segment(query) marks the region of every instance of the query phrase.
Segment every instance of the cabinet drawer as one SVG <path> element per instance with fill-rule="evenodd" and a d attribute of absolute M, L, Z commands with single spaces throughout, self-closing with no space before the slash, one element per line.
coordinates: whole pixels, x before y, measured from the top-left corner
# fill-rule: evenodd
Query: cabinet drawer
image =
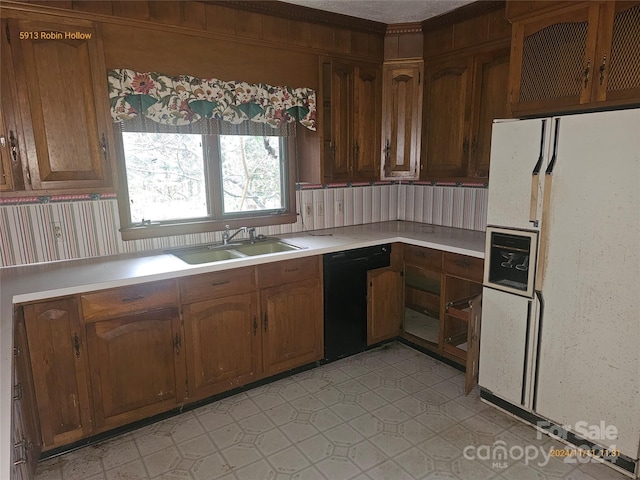
<path fill-rule="evenodd" d="M 440 271 L 442 267 L 442 253 L 441 251 L 428 248 L 409 245 L 405 245 L 404 250 L 404 260 L 405 264 L 417 265 Z"/>
<path fill-rule="evenodd" d="M 253 291 L 256 289 L 255 280 L 255 271 L 253 267 L 247 267 L 200 275 L 190 277 L 180 280 L 180 294 L 182 303 L 190 303 L 228 296 Z"/>
<path fill-rule="evenodd" d="M 313 256 L 300 259 L 290 260 L 261 265 L 258 268 L 258 283 L 261 288 L 288 283 L 296 282 L 308 278 L 319 276 L 319 261 L 317 256 Z"/>
<path fill-rule="evenodd" d="M 177 294 L 174 281 L 164 281 L 112 289 L 96 293 L 80 295 L 84 322 L 93 321 L 160 308 L 160 307 L 177 305 Z"/>
<path fill-rule="evenodd" d="M 483 269 L 484 263 L 483 259 L 453 253 L 445 252 L 444 257 L 444 269 L 447 274 L 454 275 L 479 282 L 483 282 Z"/>

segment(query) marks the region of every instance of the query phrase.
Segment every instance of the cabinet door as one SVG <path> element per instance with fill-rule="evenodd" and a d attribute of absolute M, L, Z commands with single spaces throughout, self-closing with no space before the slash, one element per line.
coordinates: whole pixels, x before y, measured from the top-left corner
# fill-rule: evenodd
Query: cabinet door
<path fill-rule="evenodd" d="M 478 295 L 470 301 L 470 315 L 468 329 L 468 348 L 466 362 L 465 385 L 465 393 L 468 394 L 478 384 L 479 360 L 479 350 L 480 330 L 482 311 L 482 296 Z"/>
<path fill-rule="evenodd" d="M 596 77 L 597 60 L 595 56 L 596 39 L 598 31 L 599 2 L 587 3 L 543 16 L 514 23 L 512 42 L 513 53 L 511 58 L 510 87 L 511 111 L 516 114 L 559 111 L 591 101 L 592 84 Z"/>
<path fill-rule="evenodd" d="M 201 399 L 248 383 L 256 379 L 260 361 L 260 349 L 261 331 L 258 327 L 257 310 L 257 300 L 255 292 L 186 305 L 183 310 L 186 342 L 188 393 L 190 400 Z"/>
<path fill-rule="evenodd" d="M 424 138 L 425 158 L 422 178 L 428 179 L 465 176 L 466 174 L 470 143 L 469 134 L 470 128 L 473 63 L 473 57 L 468 57 L 430 66 L 426 71 L 426 89 Z"/>
<path fill-rule="evenodd" d="M 382 75 L 380 67 L 374 66 L 369 67 L 361 66 L 356 69 L 354 80 L 354 134 L 353 157 L 353 177 L 362 180 L 374 180 L 378 178 L 379 170 L 381 111 L 381 97 Z"/>
<path fill-rule="evenodd" d="M 594 65 L 594 101 L 635 102 L 640 102 L 640 49 L 638 45 L 640 37 L 640 2 L 618 2 L 605 2 L 602 8 L 598 34 L 598 45 Z"/>
<path fill-rule="evenodd" d="M 0 191 L 13 190 L 13 180 L 11 168 L 11 160 L 13 152 L 12 142 L 15 142 L 15 134 L 12 130 L 10 134 L 5 124 L 4 104 L 0 110 Z"/>
<path fill-rule="evenodd" d="M 41 451 L 42 444 L 31 368 L 24 320 L 21 309 L 17 313 L 14 329 L 14 387 L 13 396 L 14 418 L 14 449 L 14 462 L 25 461 L 17 464 L 28 473 L 23 478 L 29 478 L 34 473 Z"/>
<path fill-rule="evenodd" d="M 77 303 L 72 298 L 24 306 L 24 310 L 30 357 L 44 449 L 48 449 L 76 441 L 90 433 L 91 421 L 87 381 L 87 373 L 85 340 L 79 318 Z"/>
<path fill-rule="evenodd" d="M 330 155 L 331 163 L 328 170 L 332 180 L 346 179 L 351 175 L 352 161 L 352 123 L 353 101 L 353 65 L 337 62 L 332 62 L 331 81 L 331 132 Z"/>
<path fill-rule="evenodd" d="M 476 56 L 476 70 L 474 90 L 473 123 L 471 143 L 471 155 L 467 176 L 472 177 L 487 178 L 489 169 L 492 127 L 493 119 L 505 118 L 509 116 L 507 93 L 508 89 L 509 69 L 509 49 L 502 49 L 497 51 Z"/>
<path fill-rule="evenodd" d="M 152 312 L 99 321 L 85 325 L 89 355 L 95 422 L 97 429 L 106 430 L 171 409 L 185 400 L 185 366 L 179 315 L 176 307 Z"/>
<path fill-rule="evenodd" d="M 312 279 L 293 284 L 286 284 L 265 289 L 261 291 L 261 302 L 263 337 L 263 347 L 264 369 L 266 375 L 272 375 L 281 372 L 319 360 L 323 357 L 322 285 L 319 279 Z"/>
<path fill-rule="evenodd" d="M 18 131 L 19 115 L 15 107 L 16 95 L 11 57 L 10 46 L 5 35 L 0 35 L 0 48 L 2 52 L 0 56 L 0 96 L 2 100 L 0 107 L 0 192 L 24 189 L 21 159 L 20 154 L 22 150 L 17 139 L 23 135 Z M 0 26 L 4 32 L 8 26 L 7 21 L 1 21 Z"/>
<path fill-rule="evenodd" d="M 422 119 L 422 107 L 423 89 L 422 82 L 423 62 L 412 62 L 410 63 L 388 64 L 383 67 L 383 106 L 382 117 L 383 121 L 382 134 L 382 156 L 381 179 L 417 179 L 420 154 Z"/>
<path fill-rule="evenodd" d="M 102 49 L 96 30 L 87 22 L 74 23 L 67 18 L 64 24 L 25 20 L 11 21 L 12 53 L 26 145 L 31 184 L 34 189 L 58 189 L 100 187 L 109 185 L 109 175 L 107 159 L 111 151 L 112 128 L 109 113 L 106 71 Z M 82 40 L 68 38 L 69 34 L 83 36 Z M 25 39 L 19 36 L 23 33 L 34 34 Z"/>
<path fill-rule="evenodd" d="M 368 288 L 367 295 L 367 315 L 368 319 L 367 338 L 367 346 L 395 337 L 399 335 L 402 321 L 402 281 L 401 274 L 390 267 L 372 270 L 367 273 Z"/>

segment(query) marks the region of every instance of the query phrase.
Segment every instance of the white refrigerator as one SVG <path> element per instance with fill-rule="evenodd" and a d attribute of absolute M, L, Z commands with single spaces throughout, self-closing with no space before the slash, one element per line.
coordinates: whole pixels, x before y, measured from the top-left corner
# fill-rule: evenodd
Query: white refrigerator
<path fill-rule="evenodd" d="M 483 398 L 535 424 L 540 422 L 562 427 L 562 434 L 574 443 L 586 439 L 593 444 L 616 452 L 608 459 L 634 476 L 638 471 L 640 436 L 640 108 L 535 119 L 494 121 L 489 182 L 487 245 L 479 369 L 479 383 Z"/>

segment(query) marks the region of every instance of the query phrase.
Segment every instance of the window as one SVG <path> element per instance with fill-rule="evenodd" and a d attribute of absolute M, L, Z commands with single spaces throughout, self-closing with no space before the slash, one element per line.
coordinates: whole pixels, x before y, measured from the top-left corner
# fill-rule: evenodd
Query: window
<path fill-rule="evenodd" d="M 122 234 L 124 240 L 217 230 L 221 230 L 225 227 L 252 226 L 295 222 L 294 164 L 289 159 L 293 137 L 250 135 L 214 135 L 182 133 L 137 132 L 121 132 L 121 147 L 120 176 L 123 180 L 119 194 Z"/>
<path fill-rule="evenodd" d="M 120 126 L 117 169 L 119 206 L 122 236 L 124 240 L 222 230 L 227 224 L 231 227 L 295 223 L 295 124 L 316 132 L 316 92 L 308 87 L 275 86 L 262 83 L 250 83 L 153 72 L 139 72 L 122 68 L 108 70 L 109 99 L 112 120 Z"/>

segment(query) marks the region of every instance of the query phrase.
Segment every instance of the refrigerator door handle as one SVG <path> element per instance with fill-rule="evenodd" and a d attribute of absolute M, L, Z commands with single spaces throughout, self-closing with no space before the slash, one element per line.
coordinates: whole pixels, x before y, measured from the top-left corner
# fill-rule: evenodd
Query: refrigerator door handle
<path fill-rule="evenodd" d="M 556 118 L 555 121 L 554 141 L 553 152 L 551 160 L 545 172 L 546 175 L 552 175 L 555 165 L 557 158 L 558 143 L 559 135 L 560 118 Z"/>
<path fill-rule="evenodd" d="M 538 200 L 539 174 L 544 160 L 544 144 L 547 120 L 545 118 L 542 123 L 540 146 L 539 156 L 532 172 L 531 194 L 530 211 L 530 217 L 529 222 L 533 223 L 536 228 L 538 224 L 537 212 Z"/>
<path fill-rule="evenodd" d="M 535 292 L 539 302 L 539 313 L 537 333 L 535 366 L 535 371 L 533 389 L 532 409 L 535 413 L 537 405 L 538 381 L 540 367 L 540 359 L 541 341 L 544 316 L 544 301 L 542 293 L 543 292 L 537 291 Z"/>
<path fill-rule="evenodd" d="M 540 241 L 538 255 L 538 261 L 536 275 L 535 289 L 541 292 L 544 279 L 544 275 L 546 264 L 547 249 L 549 232 L 550 210 L 553 171 L 555 167 L 557 159 L 559 134 L 560 119 L 556 117 L 555 124 L 553 154 L 545 172 L 543 200 L 542 209 L 542 214 L 543 220 L 540 233 Z"/>
<path fill-rule="evenodd" d="M 527 374 L 527 369 L 529 346 L 529 341 L 531 321 L 532 306 L 532 302 L 530 300 L 528 303 L 527 311 L 526 332 L 524 353 L 523 368 L 522 384 L 521 397 L 521 405 L 525 405 L 526 396 Z"/>

